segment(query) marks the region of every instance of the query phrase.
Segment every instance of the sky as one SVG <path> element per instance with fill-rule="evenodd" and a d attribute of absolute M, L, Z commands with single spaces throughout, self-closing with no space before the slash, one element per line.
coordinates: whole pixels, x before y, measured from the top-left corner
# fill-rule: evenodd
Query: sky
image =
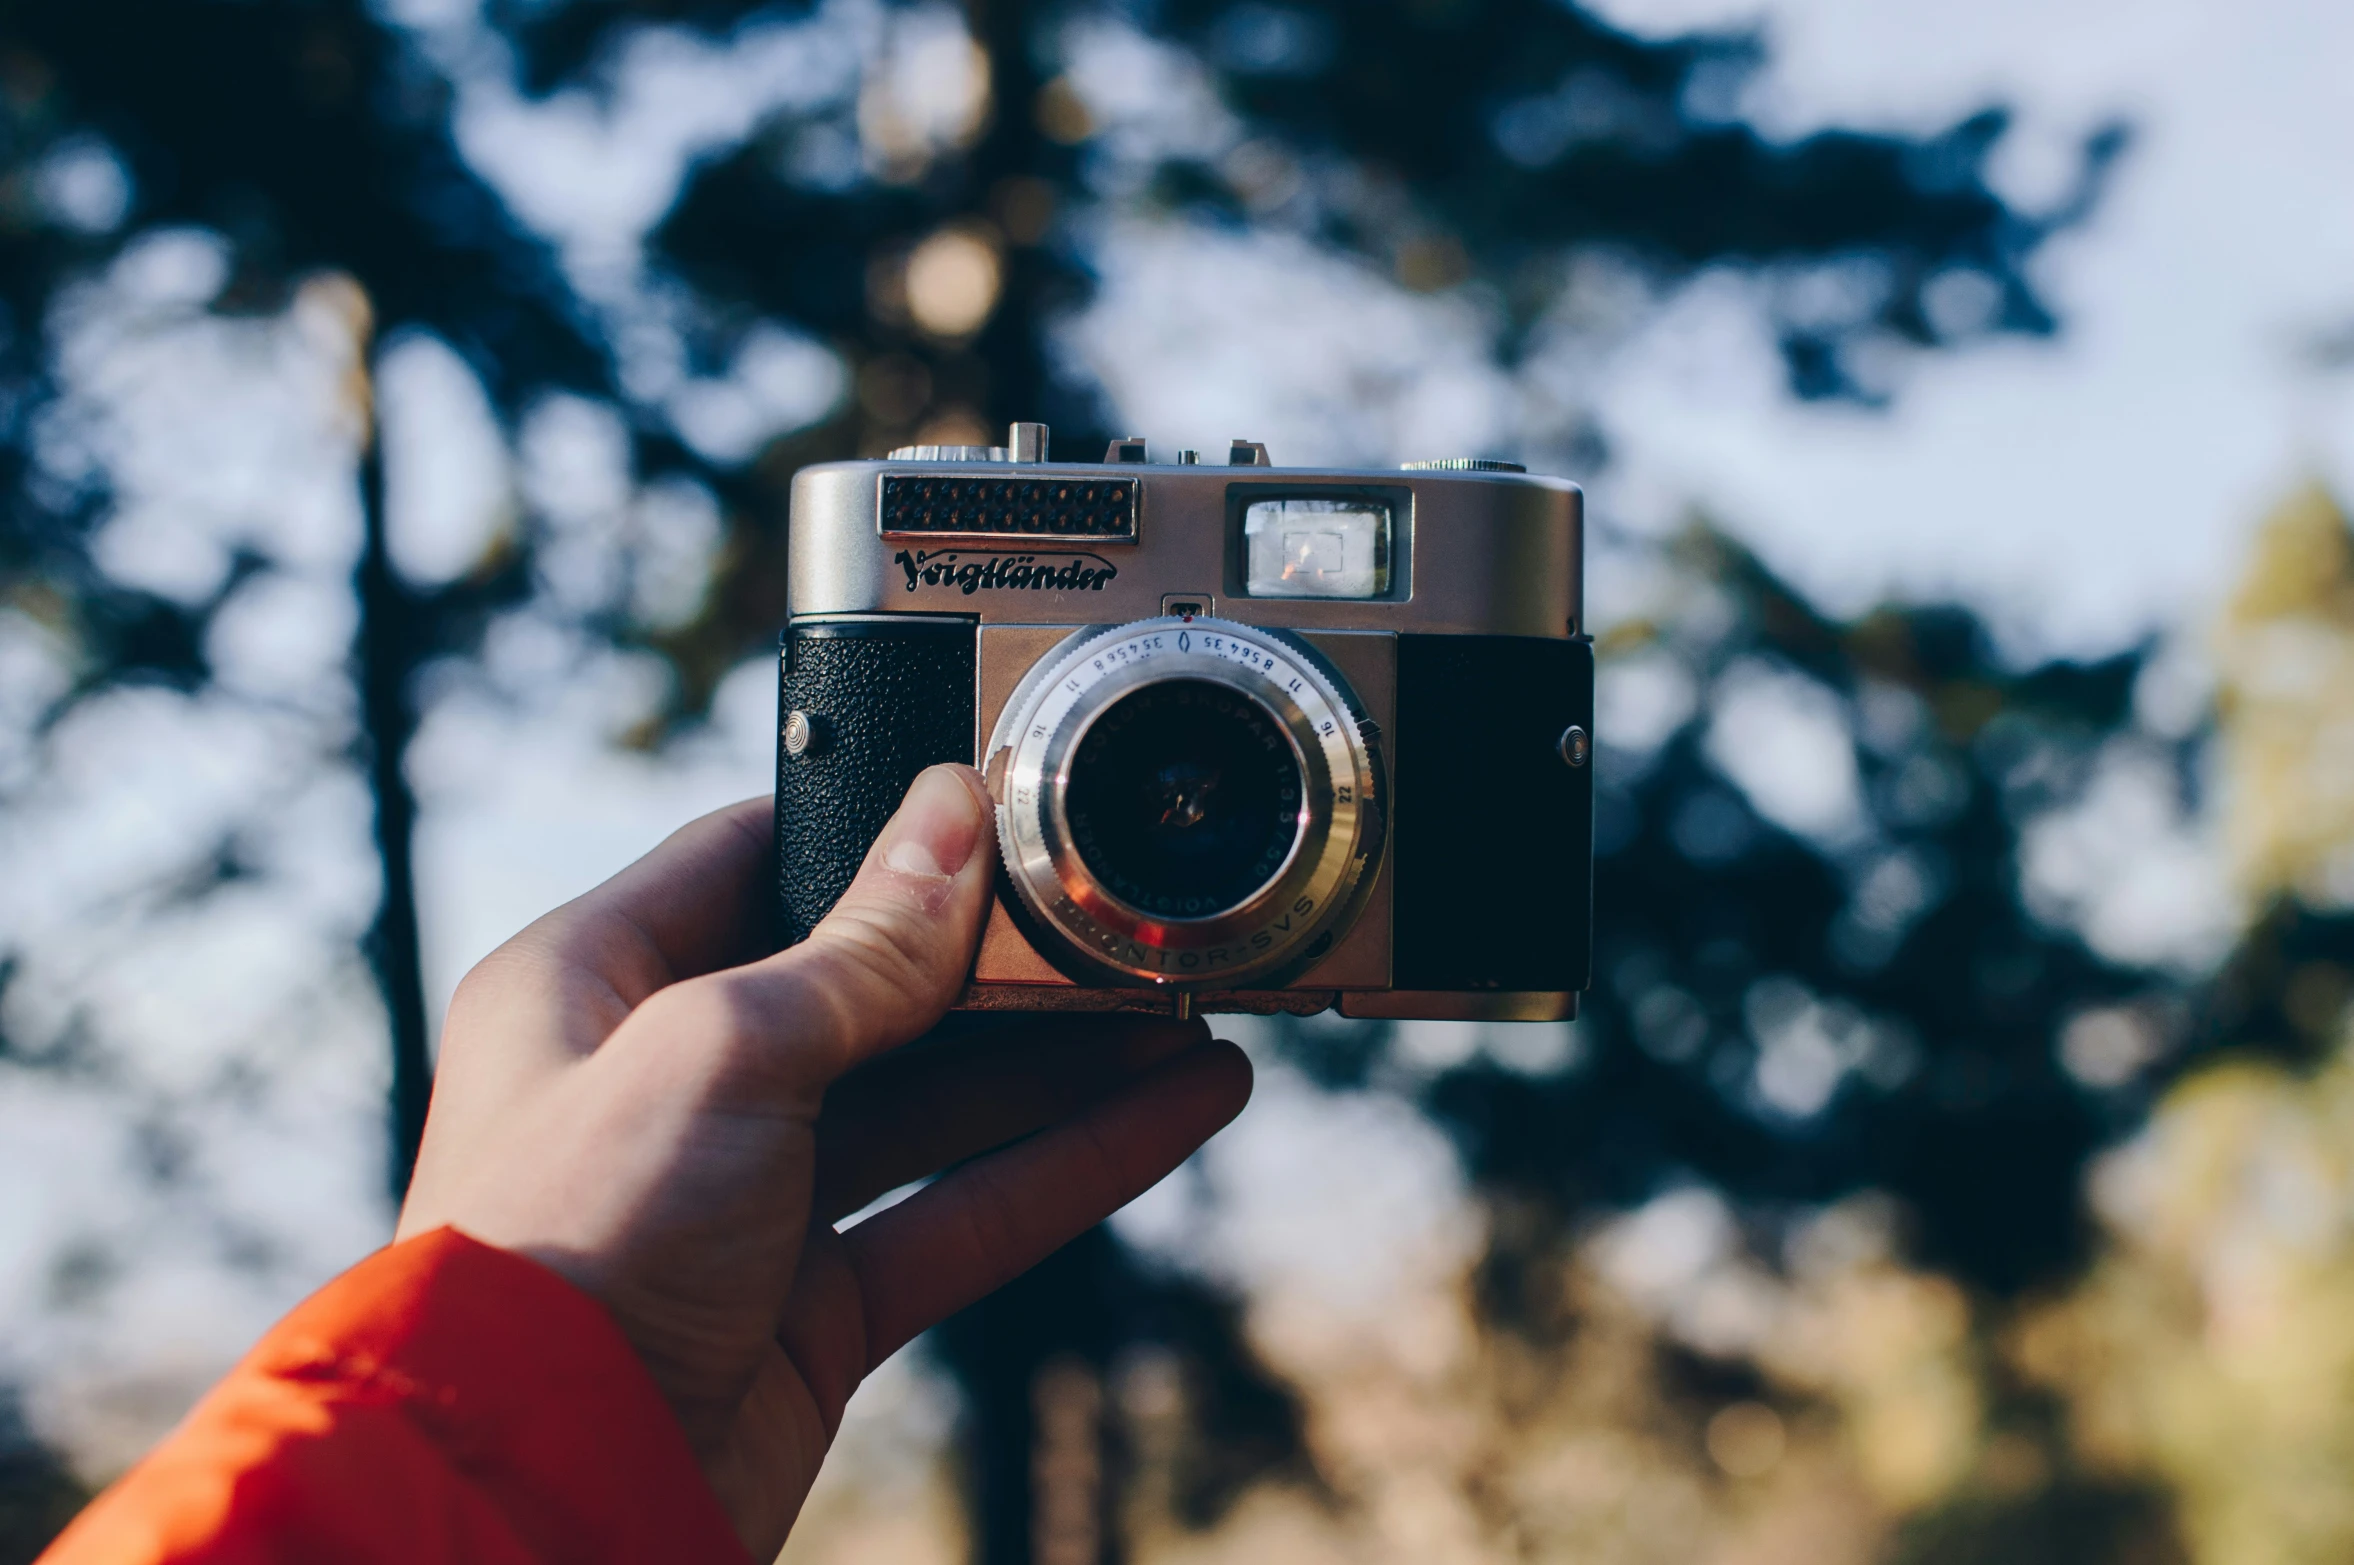
<path fill-rule="evenodd" d="M 1616 358 L 1601 396 L 1631 482 L 1605 494 L 1631 522 L 1655 524 L 1697 501 L 1835 608 L 1856 609 L 1885 594 L 1961 596 L 1983 609 L 2019 652 L 2100 653 L 2160 628 L 2210 619 L 2241 565 L 2251 525 L 2302 480 L 2318 475 L 2354 491 L 2354 372 L 2326 373 L 2312 362 L 2312 342 L 2354 326 L 2354 91 L 2354 9 L 2317 0 L 1977 0 L 1972 5 L 1894 6 L 1872 0 L 1605 0 L 1601 12 L 1637 32 L 1760 22 L 1770 58 L 1750 109 L 1770 131 L 1796 135 L 1827 123 L 1932 130 L 1991 100 L 2014 104 L 2019 120 L 1995 167 L 2009 192 L 2031 203 L 2048 198 L 2078 138 L 2111 115 L 2130 122 L 2135 138 L 2092 222 L 2052 243 L 2036 274 L 2064 327 L 2053 341 L 2005 340 L 1929 358 L 1884 413 L 1790 402 L 1729 281 L 1697 289 Z"/>

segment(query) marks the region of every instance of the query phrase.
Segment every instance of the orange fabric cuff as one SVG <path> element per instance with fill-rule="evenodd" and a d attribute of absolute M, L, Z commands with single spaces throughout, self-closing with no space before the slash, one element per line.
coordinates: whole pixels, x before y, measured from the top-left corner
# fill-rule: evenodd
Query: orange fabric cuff
<path fill-rule="evenodd" d="M 603 1306 L 542 1265 L 442 1228 L 379 1252 L 336 1279 L 282 1320 L 167 1441 L 92 1506 L 44 1557 L 45 1565 L 179 1561 L 649 1561 L 743 1565 L 749 1560 L 653 1381 Z"/>

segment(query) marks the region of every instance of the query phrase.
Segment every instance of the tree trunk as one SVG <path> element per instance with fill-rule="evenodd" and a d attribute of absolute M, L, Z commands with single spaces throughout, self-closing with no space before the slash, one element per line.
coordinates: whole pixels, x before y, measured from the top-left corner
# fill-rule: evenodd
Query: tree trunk
<path fill-rule="evenodd" d="M 396 1203 L 408 1188 L 424 1126 L 431 1076 L 412 852 L 416 806 L 402 763 L 416 724 L 409 687 L 423 652 L 422 604 L 395 574 L 389 561 L 383 461 L 372 414 L 358 475 L 366 539 L 355 582 L 360 620 L 357 649 L 360 704 L 360 748 L 374 804 L 374 837 L 382 875 L 382 896 L 365 948 L 385 1006 L 391 1051 L 388 1186 Z"/>
<path fill-rule="evenodd" d="M 1103 1367 L 1123 1334 L 1117 1280 L 1126 1268 L 1116 1240 L 1100 1227 L 942 1327 L 934 1342 L 964 1390 L 967 1414 L 962 1434 L 975 1565 L 1107 1565 L 1117 1558 L 1118 1467 L 1099 1400 Z M 1041 180 L 1058 192 L 1070 190 L 1070 151 L 1047 142 L 1037 130 L 1033 107 L 1041 84 L 1032 51 L 1040 7 L 1017 0 L 966 0 L 968 28 L 990 63 L 994 114 L 967 161 L 968 199 L 977 214 L 988 214 L 1012 181 Z M 1078 399 L 1057 398 L 1045 351 L 1048 316 L 1071 281 L 1051 248 L 1017 243 L 1008 247 L 1004 287 L 997 309 L 972 346 L 988 367 L 988 404 L 998 420 L 1066 420 Z M 1093 460 L 1101 448 L 1096 430 L 1063 425 L 1056 443 L 1060 460 Z"/>

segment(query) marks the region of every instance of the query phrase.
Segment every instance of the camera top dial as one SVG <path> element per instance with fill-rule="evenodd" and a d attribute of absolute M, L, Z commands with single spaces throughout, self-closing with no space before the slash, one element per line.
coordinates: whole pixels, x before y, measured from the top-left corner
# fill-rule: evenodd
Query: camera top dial
<path fill-rule="evenodd" d="M 1376 734 L 1337 675 L 1291 636 L 1212 618 L 1164 618 L 1080 632 L 1039 662 L 1005 709 L 986 753 L 1006 873 L 1027 921 L 1056 937 L 1038 944 L 1084 981 L 1229 989 L 1265 984 L 1313 963 L 1362 904 L 1384 842 L 1384 780 Z"/>

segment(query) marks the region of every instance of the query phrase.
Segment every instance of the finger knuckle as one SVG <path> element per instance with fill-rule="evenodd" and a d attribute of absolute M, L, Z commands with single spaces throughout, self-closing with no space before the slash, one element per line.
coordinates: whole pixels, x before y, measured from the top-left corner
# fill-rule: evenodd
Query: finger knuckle
<path fill-rule="evenodd" d="M 505 959 L 503 948 L 483 958 L 465 973 L 452 992 L 449 1011 L 453 1017 L 463 1016 L 487 1007 L 505 986 Z"/>
<path fill-rule="evenodd" d="M 530 995 L 545 982 L 544 971 L 546 964 L 540 953 L 519 936 L 487 954 L 464 974 L 451 993 L 445 1031 L 463 1031 L 470 1018 L 492 1016 L 520 995 Z"/>
<path fill-rule="evenodd" d="M 846 903 L 820 927 L 818 935 L 867 985 L 890 995 L 927 997 L 942 984 L 945 966 L 937 937 L 916 920 L 892 908 Z"/>

